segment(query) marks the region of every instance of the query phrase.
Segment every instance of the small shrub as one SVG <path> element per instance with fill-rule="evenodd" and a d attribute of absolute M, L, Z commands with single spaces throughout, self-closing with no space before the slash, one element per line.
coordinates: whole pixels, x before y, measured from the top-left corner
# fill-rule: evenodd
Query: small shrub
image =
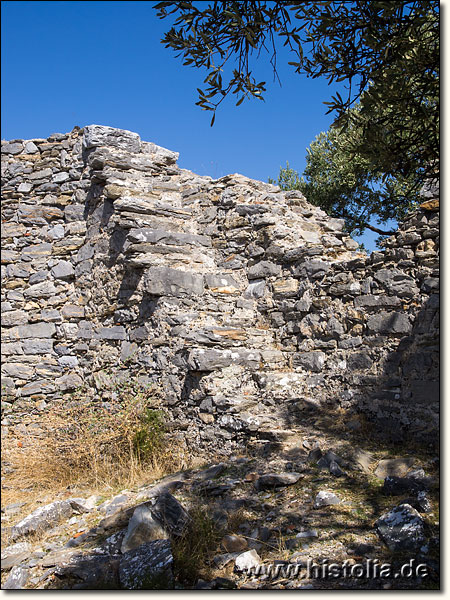
<path fill-rule="evenodd" d="M 194 505 L 189 511 L 190 519 L 189 525 L 183 535 L 172 540 L 172 550 L 174 558 L 174 573 L 179 582 L 186 585 L 193 585 L 200 576 L 208 579 L 211 574 L 210 560 L 217 549 L 224 532 L 217 524 L 211 516 L 211 509 L 206 505 Z"/>
<path fill-rule="evenodd" d="M 147 409 L 140 418 L 142 426 L 135 431 L 133 439 L 133 446 L 135 454 L 138 460 L 142 462 L 148 462 L 160 452 L 164 445 L 166 429 L 163 418 L 164 416 L 161 410 Z"/>

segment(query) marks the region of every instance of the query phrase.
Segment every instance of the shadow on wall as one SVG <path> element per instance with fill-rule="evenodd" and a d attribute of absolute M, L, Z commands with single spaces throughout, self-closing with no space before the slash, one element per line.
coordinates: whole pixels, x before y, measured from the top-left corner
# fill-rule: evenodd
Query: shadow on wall
<path fill-rule="evenodd" d="M 418 314 L 410 335 L 399 340 L 397 348 L 386 356 L 377 375 L 364 373 L 362 369 L 353 377 L 355 394 L 344 396 L 347 400 L 331 395 L 328 404 L 320 406 L 314 401 L 302 398 L 279 407 L 278 416 L 286 428 L 305 424 L 305 420 L 314 423 L 314 428 L 346 441 L 354 438 L 363 447 L 381 441 L 395 448 L 419 445 L 431 448 L 435 452 L 439 452 L 439 338 L 431 331 L 439 331 L 439 296 L 433 293 Z M 336 421 L 335 408 L 343 407 L 346 411 L 341 420 Z M 363 417 L 364 427 L 358 420 L 358 415 Z"/>

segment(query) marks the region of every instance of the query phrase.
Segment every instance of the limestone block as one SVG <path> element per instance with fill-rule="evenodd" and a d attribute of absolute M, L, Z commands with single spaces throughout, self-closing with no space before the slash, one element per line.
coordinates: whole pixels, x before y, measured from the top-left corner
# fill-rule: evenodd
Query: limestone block
<path fill-rule="evenodd" d="M 90 125 L 83 128 L 83 147 L 89 149 L 101 146 L 109 146 L 130 152 L 136 153 L 140 152 L 141 146 L 140 136 L 136 133 L 126 130 L 118 129 L 106 126 L 94 125 Z"/>
<path fill-rule="evenodd" d="M 168 296 L 201 295 L 204 291 L 203 275 L 182 271 L 166 267 L 155 267 L 147 270 L 144 276 L 144 289 L 149 294 L 157 296 Z"/>
<path fill-rule="evenodd" d="M 50 338 L 55 334 L 56 330 L 55 325 L 51 323 L 40 322 L 31 324 L 18 326 L 5 330 L 2 333 L 4 339 L 20 339 L 18 340 L 29 338 Z"/>

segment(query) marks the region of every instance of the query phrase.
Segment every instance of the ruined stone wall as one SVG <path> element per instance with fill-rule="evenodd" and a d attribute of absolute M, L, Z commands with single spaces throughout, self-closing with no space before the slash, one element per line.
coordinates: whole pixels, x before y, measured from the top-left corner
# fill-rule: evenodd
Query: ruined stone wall
<path fill-rule="evenodd" d="M 84 384 L 93 401 L 108 401 L 113 394 L 112 379 L 138 378 L 140 382 L 155 384 L 173 426 L 192 448 L 212 448 L 224 453 L 250 437 L 266 439 L 293 429 L 305 410 L 323 410 L 340 406 L 352 413 L 364 411 L 381 431 L 392 436 L 433 434 L 438 417 L 439 204 L 432 189 L 429 201 L 411 215 L 386 243 L 385 250 L 367 256 L 343 230 L 343 222 L 310 205 L 299 192 L 281 192 L 278 187 L 234 174 L 215 180 L 177 167 L 177 154 L 142 140 L 134 133 L 95 125 L 38 140 L 2 142 L 2 405 L 10 421 L 26 414 L 42 415 L 50 403 Z"/>

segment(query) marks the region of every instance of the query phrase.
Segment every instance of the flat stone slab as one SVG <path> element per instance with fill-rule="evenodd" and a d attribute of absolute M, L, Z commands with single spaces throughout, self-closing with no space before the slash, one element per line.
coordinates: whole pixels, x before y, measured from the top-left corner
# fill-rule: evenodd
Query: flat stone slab
<path fill-rule="evenodd" d="M 53 527 L 59 522 L 72 516 L 73 509 L 69 501 L 56 501 L 52 503 L 38 508 L 12 528 L 11 533 L 11 538 L 13 541 L 23 536 L 33 533 L 39 533 Z"/>
<path fill-rule="evenodd" d="M 352 461 L 355 466 L 360 470 L 366 473 L 370 473 L 370 466 L 373 461 L 373 455 L 370 453 L 359 448 L 356 448 L 353 453 L 352 457 Z"/>
<path fill-rule="evenodd" d="M 261 490 L 276 487 L 292 485 L 298 482 L 302 475 L 296 472 L 285 472 L 283 473 L 271 473 L 265 474 L 258 478 L 255 482 L 255 486 L 257 490 Z"/>
<path fill-rule="evenodd" d="M 415 459 L 413 458 L 397 458 L 395 459 L 385 459 L 380 461 L 374 473 L 378 478 L 383 479 L 389 476 L 401 477 L 405 476 L 409 469 L 414 465 Z"/>

